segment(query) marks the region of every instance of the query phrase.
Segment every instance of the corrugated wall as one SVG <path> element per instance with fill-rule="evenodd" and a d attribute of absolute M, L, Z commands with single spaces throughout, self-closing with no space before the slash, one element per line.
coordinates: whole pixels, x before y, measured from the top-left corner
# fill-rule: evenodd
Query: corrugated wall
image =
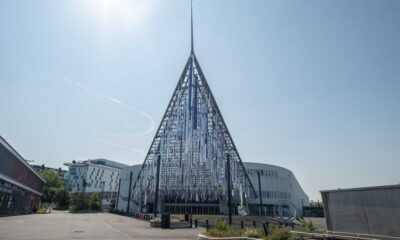
<path fill-rule="evenodd" d="M 358 189 L 351 190 L 327 191 L 322 192 L 322 197 L 328 230 L 334 231 L 358 233 L 400 237 L 400 185 L 396 186 L 392 186 L 372 188 Z"/>

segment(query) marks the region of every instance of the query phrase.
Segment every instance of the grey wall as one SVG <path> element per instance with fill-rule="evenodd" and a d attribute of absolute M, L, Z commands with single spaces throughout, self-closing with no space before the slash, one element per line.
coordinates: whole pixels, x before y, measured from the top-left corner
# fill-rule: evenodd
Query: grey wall
<path fill-rule="evenodd" d="M 137 177 L 142 165 L 135 165 L 125 168 L 123 168 L 121 172 L 121 185 L 119 189 L 119 192 L 117 210 L 124 212 L 128 211 L 127 210 L 128 202 L 129 189 L 130 173 L 132 172 L 132 187 Z M 133 204 L 131 201 L 130 207 L 132 210 Z"/>
<path fill-rule="evenodd" d="M 258 196 L 256 199 L 250 199 L 249 202 L 251 204 L 259 204 L 259 185 L 258 180 L 257 171 L 263 171 L 262 175 L 260 174 L 261 191 L 264 193 L 262 200 L 263 204 L 270 204 L 274 205 L 283 200 L 292 202 L 295 206 L 299 215 L 301 215 L 303 206 L 309 206 L 309 199 L 303 190 L 301 186 L 294 175 L 291 171 L 285 168 L 277 166 L 266 164 L 259 163 L 243 162 L 245 168 L 252 184 L 255 189 Z M 267 195 L 268 192 L 271 195 Z M 284 196 L 281 194 L 284 193 Z"/>
<path fill-rule="evenodd" d="M 329 191 L 321 191 L 328 230 L 344 232 L 348 232 L 400 237 L 400 185 L 386 186 L 360 189 L 356 189 Z"/>

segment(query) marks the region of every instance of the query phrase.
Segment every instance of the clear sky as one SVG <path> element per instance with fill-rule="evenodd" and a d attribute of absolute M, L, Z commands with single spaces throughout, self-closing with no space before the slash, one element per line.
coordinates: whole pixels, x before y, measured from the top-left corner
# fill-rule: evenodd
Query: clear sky
<path fill-rule="evenodd" d="M 195 51 L 243 160 L 278 165 L 291 170 L 312 200 L 320 199 L 319 190 L 400 183 L 400 1 L 338 1 L 194 0 L 194 19 Z M 160 0 L 156 1 L 112 0 L 26 1 L 0 0 L 0 133 L 23 157 L 48 166 L 59 167 L 65 162 L 90 158 L 106 158 L 129 164 L 141 163 L 152 139 L 190 52 L 190 0 Z"/>

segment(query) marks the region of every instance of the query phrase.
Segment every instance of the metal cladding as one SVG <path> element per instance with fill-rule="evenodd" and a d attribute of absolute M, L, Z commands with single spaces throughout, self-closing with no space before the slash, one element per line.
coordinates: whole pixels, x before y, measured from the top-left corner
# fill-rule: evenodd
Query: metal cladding
<path fill-rule="evenodd" d="M 250 196 L 254 191 L 235 146 L 193 51 L 188 60 L 148 152 L 141 170 L 133 186 L 132 200 L 142 211 L 147 204 L 154 202 L 156 187 L 157 156 L 161 157 L 159 184 L 159 195 L 160 199 L 176 202 L 213 202 L 227 199 L 227 177 L 226 158 L 228 153 L 231 157 L 231 171 L 232 197 L 233 201 L 242 205 L 244 200 Z"/>
<path fill-rule="evenodd" d="M 228 182 L 227 155 L 230 155 L 231 196 L 233 201 L 243 206 L 244 200 L 252 194 L 256 195 L 231 137 L 202 71 L 195 55 L 193 47 L 193 13 L 191 7 L 191 53 L 172 96 L 137 178 L 131 190 L 133 203 L 139 211 L 146 211 L 147 206 L 159 199 L 169 202 L 202 203 L 217 202 L 227 200 Z M 160 162 L 159 175 L 157 173 L 157 158 Z"/>

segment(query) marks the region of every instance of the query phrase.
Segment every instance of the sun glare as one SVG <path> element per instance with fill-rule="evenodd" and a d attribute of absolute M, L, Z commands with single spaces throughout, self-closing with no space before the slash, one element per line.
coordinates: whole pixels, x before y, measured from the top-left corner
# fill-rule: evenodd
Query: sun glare
<path fill-rule="evenodd" d="M 104 29 L 106 29 L 114 25 L 128 32 L 132 32 L 143 26 L 146 20 L 149 16 L 151 12 L 151 7 L 149 1 L 127 0 L 85 0 L 83 1 L 89 10 L 97 16 Z"/>

